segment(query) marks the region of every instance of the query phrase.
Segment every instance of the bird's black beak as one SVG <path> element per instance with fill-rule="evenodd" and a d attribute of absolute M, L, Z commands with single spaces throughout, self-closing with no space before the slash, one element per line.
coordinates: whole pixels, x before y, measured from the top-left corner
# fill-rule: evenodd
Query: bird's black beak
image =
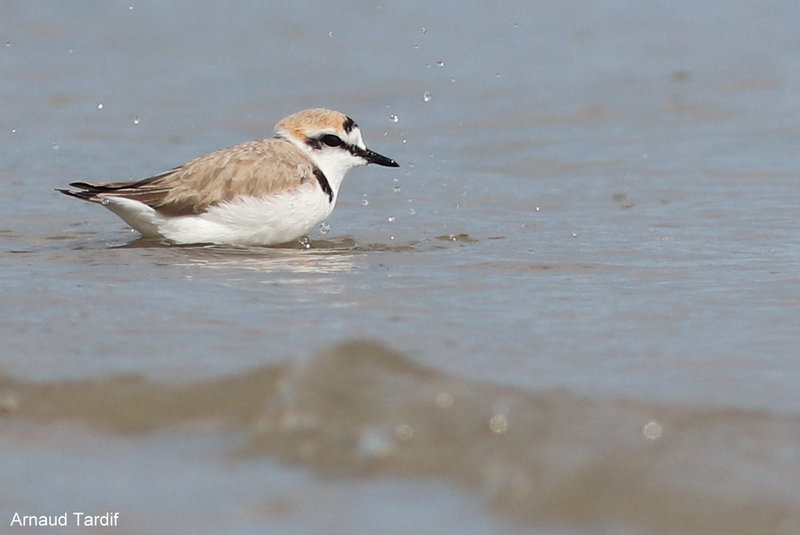
<path fill-rule="evenodd" d="M 399 164 L 394 160 L 368 149 L 359 150 L 359 155 L 367 161 L 367 163 L 372 163 L 383 166 L 390 167 L 399 167 Z"/>

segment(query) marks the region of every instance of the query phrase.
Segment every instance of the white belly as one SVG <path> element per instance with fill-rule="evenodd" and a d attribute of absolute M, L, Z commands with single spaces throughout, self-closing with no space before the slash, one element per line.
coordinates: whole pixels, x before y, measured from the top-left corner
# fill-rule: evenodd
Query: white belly
<path fill-rule="evenodd" d="M 241 245 L 273 245 L 289 242 L 302 237 L 331 214 L 335 204 L 314 183 L 306 183 L 296 190 L 263 198 L 243 197 L 211 207 L 202 214 L 172 217 L 164 216 L 142 202 L 116 197 L 106 197 L 104 205 L 147 238 L 162 239 L 178 244 L 207 243 Z"/>

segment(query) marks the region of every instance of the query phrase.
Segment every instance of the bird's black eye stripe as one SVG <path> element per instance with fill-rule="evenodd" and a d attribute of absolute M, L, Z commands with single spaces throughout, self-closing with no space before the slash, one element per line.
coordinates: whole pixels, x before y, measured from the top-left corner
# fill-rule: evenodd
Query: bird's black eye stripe
<path fill-rule="evenodd" d="M 337 136 L 332 134 L 328 134 L 321 137 L 320 141 L 326 145 L 332 147 L 336 147 L 342 145 L 343 141 Z"/>

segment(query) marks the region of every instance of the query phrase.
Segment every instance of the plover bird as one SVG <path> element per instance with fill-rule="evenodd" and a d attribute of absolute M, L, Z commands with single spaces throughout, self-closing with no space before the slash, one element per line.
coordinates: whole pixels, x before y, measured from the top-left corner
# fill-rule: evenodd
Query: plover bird
<path fill-rule="evenodd" d="M 276 125 L 274 138 L 249 142 L 207 154 L 166 172 L 139 181 L 100 183 L 74 182 L 69 185 L 75 189 L 58 189 L 64 194 L 101 204 L 113 212 L 144 237 L 176 244 L 193 244 L 272 245 L 286 243 L 302 237 L 332 213 L 344 175 L 352 168 L 372 163 L 389 167 L 399 167 L 394 160 L 367 149 L 358 126 L 351 118 L 337 111 L 319 108 L 301 111 L 283 119 Z"/>

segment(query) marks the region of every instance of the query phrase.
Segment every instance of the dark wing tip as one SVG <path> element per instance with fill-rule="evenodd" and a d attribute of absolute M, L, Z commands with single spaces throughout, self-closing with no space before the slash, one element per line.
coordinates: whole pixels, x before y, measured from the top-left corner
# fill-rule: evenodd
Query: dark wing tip
<path fill-rule="evenodd" d="M 101 192 L 102 189 L 87 183 L 81 182 L 73 182 L 68 185 L 74 188 L 80 188 L 78 189 L 55 188 L 56 191 L 66 195 L 84 200 L 93 201 L 98 201 L 96 194 Z"/>
<path fill-rule="evenodd" d="M 115 185 L 109 184 L 94 184 L 86 182 L 71 182 L 69 186 L 90 192 L 98 193 L 115 189 Z"/>

